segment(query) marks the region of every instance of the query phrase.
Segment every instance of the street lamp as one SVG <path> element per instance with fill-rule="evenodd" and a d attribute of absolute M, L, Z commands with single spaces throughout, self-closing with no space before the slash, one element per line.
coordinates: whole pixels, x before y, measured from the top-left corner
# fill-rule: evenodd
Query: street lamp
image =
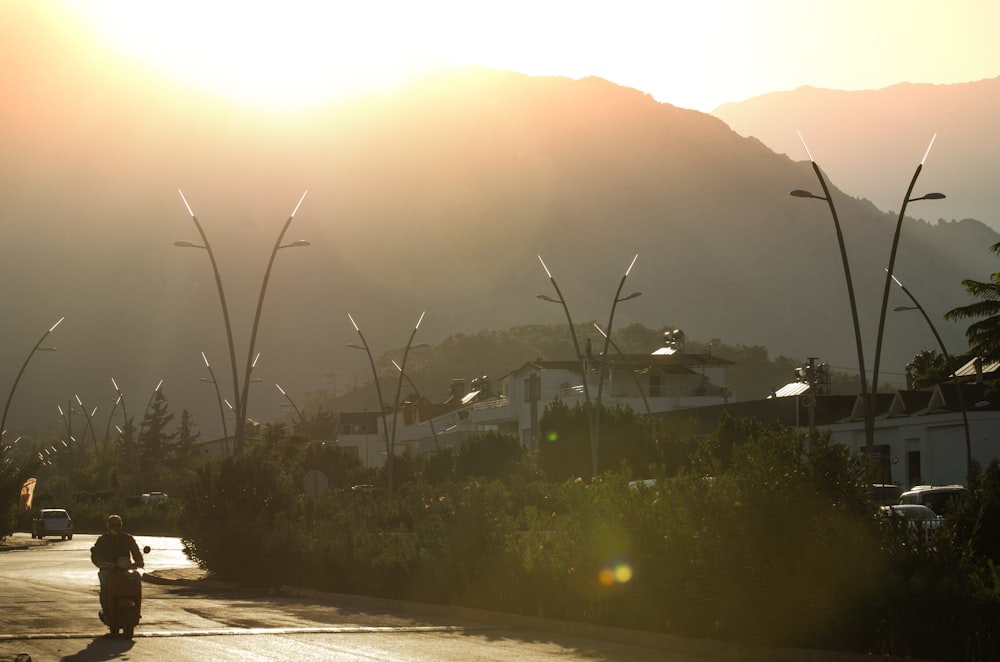
<path fill-rule="evenodd" d="M 793 197 L 819 199 L 827 202 L 834 222 L 848 292 L 854 330 L 864 417 L 865 446 L 870 449 L 873 445 L 874 433 L 874 420 L 872 410 L 872 404 L 869 400 L 868 393 L 867 378 L 858 312 L 851 273 L 843 235 L 837 212 L 826 181 L 818 165 L 813 158 L 800 133 L 799 136 L 809 158 L 813 169 L 821 185 L 824 195 L 820 196 L 815 195 L 808 191 L 797 189 L 790 192 Z"/>
<path fill-rule="evenodd" d="M 220 271 L 209 240 L 200 223 L 187 201 L 182 191 L 178 188 L 178 192 L 202 239 L 204 245 L 200 245 L 187 241 L 175 241 L 174 245 L 180 247 L 200 248 L 206 250 L 210 260 L 218 291 L 224 322 L 230 358 L 234 397 L 239 405 L 240 394 L 234 337 Z"/>
<path fill-rule="evenodd" d="M 388 474 L 391 485 L 392 480 L 393 470 L 396 434 L 399 415 L 400 400 L 403 378 L 408 355 L 411 348 L 414 337 L 425 315 L 425 311 L 422 312 L 409 337 L 405 348 L 401 366 L 399 371 L 400 373 L 397 383 L 397 390 L 394 405 L 392 436 L 389 451 L 389 456 Z"/>
<path fill-rule="evenodd" d="M 234 437 L 236 455 L 244 451 L 247 409 L 247 401 L 256 340 L 265 295 L 275 257 L 280 249 L 311 245 L 307 240 L 297 240 L 287 244 L 281 243 L 294 217 L 308 192 L 303 193 L 278 235 L 269 257 L 259 294 L 248 350 L 242 388 L 240 388 L 232 329 L 220 274 L 214 254 L 199 221 L 193 213 L 182 192 L 178 191 L 202 238 L 204 246 L 185 241 L 176 241 L 175 245 L 181 247 L 203 248 L 208 252 L 215 276 L 226 327 L 227 339 L 229 346 L 233 380 L 236 417 Z"/>
<path fill-rule="evenodd" d="M 603 334 L 605 339 L 604 347 L 601 356 L 601 365 L 598 375 L 598 383 L 593 427 L 594 431 L 594 450 L 595 456 L 593 460 L 596 474 L 597 461 L 596 450 L 599 445 L 600 425 L 600 420 L 602 405 L 602 390 L 607 368 L 607 358 L 615 311 L 618 303 L 622 301 L 628 301 L 641 296 L 641 292 L 634 292 L 624 297 L 621 297 L 622 288 L 631 270 L 638 258 L 638 254 L 636 254 L 621 278 L 612 303 L 606 334 Z"/>
<path fill-rule="evenodd" d="M 81 400 L 79 395 L 74 395 L 75 399 L 87 421 L 87 424 L 84 430 L 82 439 L 85 438 L 87 429 L 89 429 L 91 433 L 95 454 L 95 463 L 98 459 L 98 449 L 95 431 L 93 427 L 93 417 L 96 413 L 98 408 L 96 405 L 90 413 L 88 413 Z"/>
<path fill-rule="evenodd" d="M 408 374 L 404 372 L 402 367 L 394 360 L 392 360 L 392 364 L 399 370 L 401 376 L 405 378 L 418 397 L 418 399 L 424 399 L 422 395 Z M 438 441 L 432 415 L 427 418 L 430 426 L 435 446 L 435 450 L 439 450 Z"/>
<path fill-rule="evenodd" d="M 201 378 L 202 381 L 208 381 L 214 386 L 215 390 L 223 428 L 224 438 L 224 451 L 227 456 L 229 455 L 229 450 L 228 427 L 227 427 L 225 410 L 223 406 L 223 401 L 216 377 L 212 368 L 206 356 L 205 352 L 201 352 L 201 356 L 210 376 L 209 378 Z"/>
<path fill-rule="evenodd" d="M 937 134 L 935 133 L 932 137 L 923 158 L 916 168 L 902 202 L 896 225 L 887 268 L 881 307 L 874 359 L 871 394 L 870 393 L 871 404 L 869 408 L 874 411 L 878 386 L 878 379 L 884 328 L 888 303 L 889 292 L 892 282 L 894 263 L 897 251 L 903 220 L 908 203 L 923 200 L 930 200 L 945 199 L 945 195 L 941 193 L 931 193 L 915 198 L 910 197 L 915 184 L 933 144 Z"/>
<path fill-rule="evenodd" d="M 124 413 L 124 396 L 117 384 L 116 380 L 112 376 L 111 380 L 116 392 L 116 396 L 111 410 L 108 416 L 105 433 L 103 440 L 103 451 L 102 449 L 100 464 L 103 465 L 107 462 L 107 455 L 110 436 L 110 430 L 115 411 L 121 404 Z M 127 426 L 127 417 L 126 424 Z"/>
<path fill-rule="evenodd" d="M 143 437 L 145 428 L 146 420 L 157 393 L 159 392 L 164 380 L 161 378 L 152 391 L 146 407 L 144 411 L 144 416 L 140 424 L 137 438 L 130 446 L 131 464 L 133 471 L 133 488 L 137 490 L 140 486 L 140 481 L 139 470 L 140 468 L 137 445 L 143 442 Z"/>
<path fill-rule="evenodd" d="M 385 407 L 377 371 L 372 354 L 363 334 L 352 315 L 348 312 L 348 317 L 359 336 L 362 344 L 358 345 L 352 343 L 348 343 L 348 347 L 354 349 L 359 349 L 365 351 L 369 361 L 375 383 L 379 406 L 379 410 L 382 420 L 382 428 L 386 446 L 387 454 L 387 463 L 391 463 L 390 442 L 389 434 L 386 422 Z M 391 473 L 387 473 L 387 495 L 390 500 L 392 499 L 392 478 Z M 366 449 L 366 466 L 368 465 L 367 448 Z M 365 424 L 367 425 L 367 416 Z"/>
<path fill-rule="evenodd" d="M 945 346 L 942 339 L 927 313 L 912 293 L 893 274 L 891 278 L 913 302 L 914 306 L 897 306 L 894 311 L 918 310 L 929 326 L 937 342 L 946 361 L 948 369 L 955 373 L 957 366 Z M 967 471 L 967 485 L 971 486 L 973 475 L 970 428 L 961 384 L 955 383 L 964 429 Z"/>
<path fill-rule="evenodd" d="M 66 317 L 62 317 L 43 334 L 27 356 L 18 373 L 13 383 L 5 404 L 2 416 L 0 419 L 0 439 L 6 432 L 6 421 L 10 405 L 19 382 L 29 363 L 32 357 L 36 351 L 56 351 L 56 348 L 41 346 L 44 341 L 47 337 Z"/>
<path fill-rule="evenodd" d="M 581 353 L 574 325 L 567 305 L 559 286 L 539 254 L 538 258 L 556 292 L 558 298 L 553 298 L 542 294 L 536 295 L 540 300 L 561 304 L 566 316 L 575 352 L 580 368 L 585 400 L 585 409 L 587 418 L 591 449 L 592 471 L 593 476 L 597 476 L 598 465 L 597 450 L 597 441 L 595 436 L 594 419 L 591 404 L 589 388 L 589 372 L 585 357 Z"/>
<path fill-rule="evenodd" d="M 275 385 L 277 389 L 285 398 L 294 410 L 298 417 L 303 429 L 304 434 L 306 423 L 305 418 L 300 410 L 292 399 L 287 393 L 280 385 L 276 383 Z"/>

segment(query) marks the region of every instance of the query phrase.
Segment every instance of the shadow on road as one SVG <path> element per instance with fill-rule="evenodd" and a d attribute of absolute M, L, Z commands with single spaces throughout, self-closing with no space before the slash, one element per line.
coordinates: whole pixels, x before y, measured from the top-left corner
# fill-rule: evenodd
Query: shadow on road
<path fill-rule="evenodd" d="M 106 635 L 95 639 L 80 651 L 63 657 L 63 661 L 78 662 L 97 662 L 118 659 L 126 655 L 134 645 L 134 641 L 128 639 L 114 638 Z"/>

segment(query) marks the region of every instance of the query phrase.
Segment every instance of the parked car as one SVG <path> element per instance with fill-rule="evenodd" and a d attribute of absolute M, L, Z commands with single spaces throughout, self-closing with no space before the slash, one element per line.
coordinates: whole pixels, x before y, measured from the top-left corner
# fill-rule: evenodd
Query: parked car
<path fill-rule="evenodd" d="M 154 503 L 167 501 L 169 498 L 166 493 L 157 491 L 142 494 L 140 499 L 142 503 Z"/>
<path fill-rule="evenodd" d="M 47 536 L 61 536 L 62 540 L 73 539 L 73 525 L 71 517 L 65 509 L 51 508 L 40 510 L 32 521 L 32 538 L 42 539 Z"/>
<path fill-rule="evenodd" d="M 900 486 L 893 484 L 871 484 L 868 489 L 868 496 L 869 500 L 872 504 L 880 506 L 887 505 L 894 505 L 899 503 L 899 499 L 903 491 Z"/>
<path fill-rule="evenodd" d="M 880 506 L 880 513 L 887 518 L 892 517 L 898 518 L 905 526 L 909 538 L 914 541 L 920 540 L 927 541 L 931 540 L 936 532 L 943 524 L 944 518 L 936 513 L 930 507 L 920 504 L 900 504 Z"/>
<path fill-rule="evenodd" d="M 946 518 L 950 513 L 954 502 L 965 494 L 966 489 L 963 485 L 954 484 L 952 485 L 938 486 L 924 485 L 916 486 L 905 492 L 899 498 L 898 504 L 916 504 L 928 506 L 938 515 Z"/>

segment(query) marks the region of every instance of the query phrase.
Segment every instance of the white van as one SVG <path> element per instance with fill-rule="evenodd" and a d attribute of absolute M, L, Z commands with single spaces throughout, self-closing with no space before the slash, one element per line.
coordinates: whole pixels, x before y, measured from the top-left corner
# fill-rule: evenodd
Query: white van
<path fill-rule="evenodd" d="M 924 485 L 916 486 L 905 492 L 899 498 L 899 504 L 919 504 L 927 506 L 939 516 L 947 516 L 952 509 L 954 501 L 960 498 L 966 493 L 966 489 L 963 485 L 953 484 L 954 485 L 938 486 Z"/>

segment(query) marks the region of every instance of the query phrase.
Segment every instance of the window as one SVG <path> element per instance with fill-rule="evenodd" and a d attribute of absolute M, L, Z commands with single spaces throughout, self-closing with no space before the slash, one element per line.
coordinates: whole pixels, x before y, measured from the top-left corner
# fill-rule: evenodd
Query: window
<path fill-rule="evenodd" d="M 649 377 L 649 397 L 660 397 L 663 395 L 662 390 L 662 376 L 660 375 L 651 374 Z"/>

